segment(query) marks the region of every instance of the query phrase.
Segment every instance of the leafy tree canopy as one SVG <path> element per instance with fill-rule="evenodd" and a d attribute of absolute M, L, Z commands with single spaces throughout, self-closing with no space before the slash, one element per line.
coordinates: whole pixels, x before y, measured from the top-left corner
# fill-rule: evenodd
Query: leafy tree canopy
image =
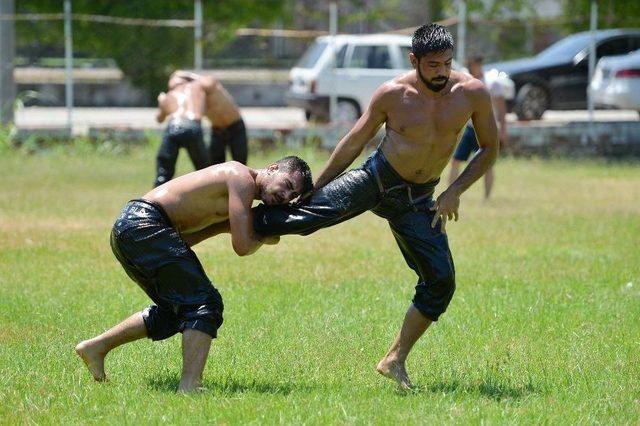
<path fill-rule="evenodd" d="M 122 71 L 138 86 L 147 89 L 150 95 L 166 87 L 166 79 L 173 69 L 192 66 L 194 53 L 194 31 L 193 27 L 181 28 L 117 25 L 73 20 L 73 36 L 74 50 L 100 58 L 113 58 Z M 203 50 L 218 50 L 234 36 L 235 29 L 257 21 L 264 26 L 281 17 L 286 0 L 202 0 L 204 25 Z M 194 19 L 194 0 L 72 0 L 73 14 L 90 14 L 132 18 L 159 19 Z M 16 25 L 16 40 L 20 43 L 38 47 L 65 46 L 62 21 L 44 21 L 32 22 L 18 21 Z M 63 13 L 63 2 L 59 0 L 18 0 L 15 5 L 15 13 Z"/>
<path fill-rule="evenodd" d="M 619 28 L 640 27 L 640 1 L 634 0 L 598 0 L 598 28 Z M 563 0 L 563 10 L 564 14 L 568 19 L 566 24 L 567 28 L 573 31 L 588 30 L 590 23 L 590 16 L 591 0 Z"/>

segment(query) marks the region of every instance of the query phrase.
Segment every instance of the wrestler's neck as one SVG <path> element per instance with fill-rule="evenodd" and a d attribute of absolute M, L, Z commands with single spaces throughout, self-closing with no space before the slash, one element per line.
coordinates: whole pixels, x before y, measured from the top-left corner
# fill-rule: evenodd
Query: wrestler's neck
<path fill-rule="evenodd" d="M 264 179 L 268 172 L 267 169 L 255 169 L 249 168 L 249 171 L 255 182 L 254 199 L 261 200 L 261 189 Z"/>
<path fill-rule="evenodd" d="M 451 92 L 452 80 L 451 75 L 445 87 L 439 91 L 435 91 L 431 89 L 424 83 L 416 71 L 415 75 L 414 84 L 417 89 L 418 89 L 419 93 L 431 98 L 439 98 L 445 96 Z"/>

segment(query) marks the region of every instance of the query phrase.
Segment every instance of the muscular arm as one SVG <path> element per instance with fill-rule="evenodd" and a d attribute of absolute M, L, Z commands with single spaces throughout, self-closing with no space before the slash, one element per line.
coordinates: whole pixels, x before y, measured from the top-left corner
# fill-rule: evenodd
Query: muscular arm
<path fill-rule="evenodd" d="M 230 224 L 228 220 L 223 222 L 213 224 L 205 228 L 195 232 L 181 235 L 182 239 L 191 247 L 209 238 L 222 233 L 230 233 Z"/>
<path fill-rule="evenodd" d="M 209 93 L 215 88 L 216 80 L 214 77 L 209 76 L 205 76 L 191 72 L 182 70 L 178 70 L 171 74 L 178 77 L 182 77 L 191 80 L 196 81 L 204 88 L 205 92 Z"/>
<path fill-rule="evenodd" d="M 493 100 L 496 106 L 496 111 L 498 114 L 498 139 L 500 142 L 500 149 L 506 150 L 509 146 L 509 133 L 507 130 L 507 100 L 503 97 L 499 97 Z"/>
<path fill-rule="evenodd" d="M 480 149 L 460 175 L 447 190 L 455 191 L 459 195 L 465 191 L 491 167 L 496 158 L 498 150 L 498 139 L 496 123 L 492 109 L 491 99 L 489 94 L 484 87 L 471 93 L 471 99 L 474 106 L 474 111 L 472 115 L 472 119 L 478 143 Z"/>
<path fill-rule="evenodd" d="M 163 92 L 161 92 L 158 96 L 158 111 L 156 115 L 156 120 L 158 123 L 162 123 L 166 118 L 168 114 L 167 108 L 166 105 L 166 97 L 167 95 Z"/>
<path fill-rule="evenodd" d="M 441 219 L 443 229 L 447 220 L 458 219 L 459 196 L 465 191 L 489 169 L 496 159 L 498 148 L 498 142 L 496 122 L 492 110 L 491 98 L 484 85 L 480 84 L 476 87 L 470 89 L 469 97 L 473 107 L 472 119 L 479 147 L 478 152 L 460 175 L 438 198 L 435 205 L 436 211 L 431 226 L 434 227 L 439 219 Z"/>
<path fill-rule="evenodd" d="M 253 213 L 251 209 L 253 198 L 255 191 L 255 184 L 253 180 L 250 176 L 242 174 L 234 174 L 229 177 L 227 182 L 229 202 L 229 226 L 231 234 L 232 244 L 234 251 L 240 256 L 245 256 L 254 253 L 263 243 L 258 235 L 254 232 L 253 225 Z"/>
<path fill-rule="evenodd" d="M 170 78 L 176 77 L 188 79 L 186 80 L 196 80 L 200 78 L 200 75 L 195 73 L 183 70 L 176 70 L 171 74 Z"/>
<path fill-rule="evenodd" d="M 216 223 L 198 231 L 181 235 L 182 239 L 191 247 L 205 240 L 217 235 L 224 233 L 231 233 L 230 224 L 230 220 L 223 221 L 225 222 Z M 260 236 L 260 241 L 265 244 L 272 245 L 279 243 L 279 237 L 275 236 Z"/>
<path fill-rule="evenodd" d="M 339 142 L 321 173 L 319 175 L 314 186 L 317 189 L 324 186 L 342 172 L 357 158 L 371 138 L 373 138 L 381 126 L 386 120 L 386 115 L 384 108 L 385 95 L 389 89 L 386 83 L 377 89 L 368 108 L 345 137 Z"/>

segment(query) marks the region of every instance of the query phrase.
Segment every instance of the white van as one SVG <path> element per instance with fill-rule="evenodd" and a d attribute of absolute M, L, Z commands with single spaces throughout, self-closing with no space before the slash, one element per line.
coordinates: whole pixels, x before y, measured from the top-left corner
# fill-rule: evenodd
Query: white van
<path fill-rule="evenodd" d="M 317 117 L 323 119 L 329 119 L 329 102 L 332 84 L 334 86 L 337 99 L 337 120 L 342 121 L 356 121 L 369 103 L 374 92 L 382 83 L 412 69 L 408 56 L 411 49 L 411 36 L 381 34 L 374 35 L 337 35 L 334 39 L 336 58 L 335 80 L 331 74 L 331 61 L 330 36 L 318 37 L 305 53 L 298 63 L 290 72 L 290 87 L 285 98 L 288 105 L 304 109 L 307 117 Z"/>

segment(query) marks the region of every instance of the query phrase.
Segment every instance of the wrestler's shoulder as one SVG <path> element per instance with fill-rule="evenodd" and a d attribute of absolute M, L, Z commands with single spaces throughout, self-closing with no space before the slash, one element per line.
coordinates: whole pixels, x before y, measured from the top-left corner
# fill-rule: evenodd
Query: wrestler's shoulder
<path fill-rule="evenodd" d="M 207 169 L 215 178 L 229 182 L 244 183 L 249 183 L 254 184 L 254 179 L 248 166 L 236 161 L 230 161 L 218 164 L 208 167 Z"/>
<path fill-rule="evenodd" d="M 241 177 L 251 176 L 250 169 L 245 165 L 237 161 L 229 161 L 221 164 L 221 166 L 229 173 Z"/>
<path fill-rule="evenodd" d="M 454 71 L 452 71 L 450 78 L 454 85 L 460 85 L 465 91 L 470 93 L 483 92 L 487 91 L 486 85 L 480 80 L 466 73 Z"/>
<path fill-rule="evenodd" d="M 388 97 L 392 97 L 404 95 L 407 90 L 415 90 L 415 86 L 411 83 L 414 81 L 411 79 L 410 72 L 399 75 L 399 76 L 387 81 L 380 86 L 377 91 L 379 96 Z"/>
<path fill-rule="evenodd" d="M 199 78 L 196 82 L 198 84 L 208 93 L 213 93 L 218 90 L 220 84 L 218 79 L 211 75 L 204 75 Z"/>
<path fill-rule="evenodd" d="M 390 80 L 385 83 L 387 86 L 388 90 L 395 91 L 405 90 L 410 87 L 413 87 L 413 83 L 415 82 L 415 74 L 414 76 L 415 71 L 408 71 L 397 76 Z"/>

